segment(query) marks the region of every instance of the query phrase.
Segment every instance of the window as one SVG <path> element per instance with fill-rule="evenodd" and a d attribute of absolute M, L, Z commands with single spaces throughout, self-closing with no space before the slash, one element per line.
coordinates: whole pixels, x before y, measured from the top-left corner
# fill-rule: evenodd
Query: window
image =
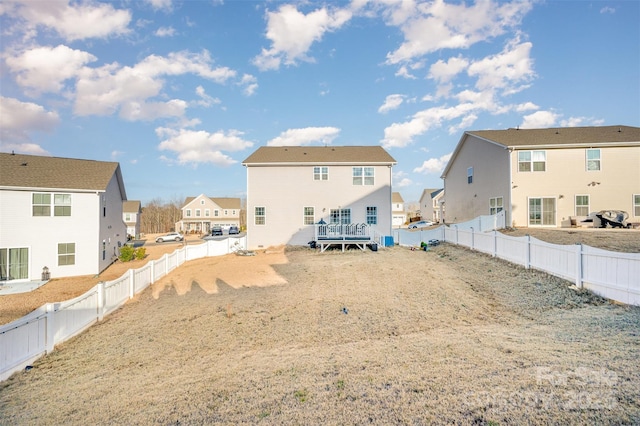
<path fill-rule="evenodd" d="M 377 207 L 373 206 L 368 206 L 370 207 L 366 207 L 366 223 L 370 225 L 376 225 L 377 223 Z"/>
<path fill-rule="evenodd" d="M 219 210 L 215 209 L 217 210 L 214 210 L 214 216 L 217 217 L 219 216 Z"/>
<path fill-rule="evenodd" d="M 201 215 L 201 211 L 200 209 L 196 209 L 195 211 L 195 215 L 196 217 L 200 217 Z"/>
<path fill-rule="evenodd" d="M 44 193 L 32 193 L 32 216 L 51 216 L 51 208 L 52 194 Z M 71 216 L 71 194 L 53 194 L 53 216 Z M 106 207 L 102 208 L 106 210 Z"/>
<path fill-rule="evenodd" d="M 328 167 L 314 167 L 314 180 L 328 180 Z"/>
<path fill-rule="evenodd" d="M 634 216 L 638 217 L 639 215 L 640 217 L 640 194 L 636 194 L 632 197 L 634 197 L 634 201 L 633 203 L 634 209 Z"/>
<path fill-rule="evenodd" d="M 54 194 L 54 216 L 71 216 L 71 194 Z"/>
<path fill-rule="evenodd" d="M 35 193 L 32 196 L 32 216 L 51 216 L 51 194 Z"/>
<path fill-rule="evenodd" d="M 576 195 L 575 200 L 575 215 L 578 216 L 588 216 L 589 212 L 589 195 Z"/>
<path fill-rule="evenodd" d="M 597 171 L 601 170 L 601 156 L 600 149 L 586 149 L 586 171 Z"/>
<path fill-rule="evenodd" d="M 350 209 L 331 209 L 330 214 L 330 223 L 341 224 L 347 224 L 351 223 Z"/>
<path fill-rule="evenodd" d="M 190 209 L 186 209 L 185 212 L 185 217 L 191 217 L 191 211 Z"/>
<path fill-rule="evenodd" d="M 210 209 L 205 209 L 205 217 L 210 217 Z"/>
<path fill-rule="evenodd" d="M 236 214 L 236 210 L 232 210 L 232 215 L 235 216 Z"/>
<path fill-rule="evenodd" d="M 555 198 L 529 198 L 529 225 L 555 226 Z"/>
<path fill-rule="evenodd" d="M 304 207 L 303 210 L 303 221 L 304 225 L 313 225 L 315 221 L 314 207 Z"/>
<path fill-rule="evenodd" d="M 468 184 L 474 183 L 473 182 L 473 167 L 469 167 L 467 170 L 467 180 Z"/>
<path fill-rule="evenodd" d="M 28 248 L 0 248 L 0 280 L 28 279 L 29 252 Z"/>
<path fill-rule="evenodd" d="M 127 222 L 131 222 L 132 220 L 132 214 L 128 213 L 125 213 L 125 221 Z"/>
<path fill-rule="evenodd" d="M 264 225 L 266 221 L 265 219 L 266 219 L 265 207 L 255 207 L 255 224 L 258 225 Z"/>
<path fill-rule="evenodd" d="M 503 210 L 503 197 L 493 197 L 495 198 L 490 198 L 490 214 L 493 215 L 498 213 Z"/>
<path fill-rule="evenodd" d="M 353 167 L 353 185 L 374 185 L 374 167 Z"/>
<path fill-rule="evenodd" d="M 72 265 L 76 264 L 75 263 L 75 243 L 58 243 L 58 266 Z"/>
<path fill-rule="evenodd" d="M 227 216 L 228 214 L 228 210 L 224 210 L 224 215 Z"/>
<path fill-rule="evenodd" d="M 205 204 L 205 200 L 201 199 L 200 202 L 201 205 L 204 205 Z"/>
<path fill-rule="evenodd" d="M 519 151 L 518 154 L 518 171 L 521 172 L 542 171 L 546 171 L 546 151 Z"/>

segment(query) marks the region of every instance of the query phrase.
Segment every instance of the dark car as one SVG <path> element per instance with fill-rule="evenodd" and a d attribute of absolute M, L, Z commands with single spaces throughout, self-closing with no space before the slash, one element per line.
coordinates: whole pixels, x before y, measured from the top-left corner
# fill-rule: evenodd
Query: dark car
<path fill-rule="evenodd" d="M 231 235 L 235 234 L 239 234 L 239 228 L 236 226 L 230 226 L 229 229 L 228 234 Z"/>
<path fill-rule="evenodd" d="M 211 231 L 211 235 L 214 236 L 221 236 L 223 235 L 223 231 L 221 227 L 219 226 L 214 226 Z"/>

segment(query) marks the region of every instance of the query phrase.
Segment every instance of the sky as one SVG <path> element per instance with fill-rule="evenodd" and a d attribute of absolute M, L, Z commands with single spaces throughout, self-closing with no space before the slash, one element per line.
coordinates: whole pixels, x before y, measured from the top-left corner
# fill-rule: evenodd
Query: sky
<path fill-rule="evenodd" d="M 129 200 L 179 202 L 190 196 L 246 197 L 246 171 L 241 162 L 261 146 L 319 146 L 382 145 L 398 163 L 393 169 L 393 187 L 407 203 L 418 201 L 424 189 L 444 187 L 440 175 L 465 130 L 614 125 L 640 126 L 640 2 L 636 0 L 612 1 L 448 1 L 390 0 L 316 1 L 126 0 L 117 1 L 1 0 L 0 5 L 0 151 L 119 162 Z"/>

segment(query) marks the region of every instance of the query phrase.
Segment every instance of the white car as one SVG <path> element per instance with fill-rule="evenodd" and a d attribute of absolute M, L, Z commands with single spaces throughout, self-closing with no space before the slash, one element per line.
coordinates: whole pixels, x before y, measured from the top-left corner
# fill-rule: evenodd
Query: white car
<path fill-rule="evenodd" d="M 181 241 L 185 238 L 184 237 L 181 233 L 176 232 L 172 232 L 165 235 L 160 236 L 156 238 L 156 242 L 159 243 L 170 241 Z"/>
<path fill-rule="evenodd" d="M 408 227 L 408 229 L 415 229 L 432 226 L 434 225 L 434 223 L 430 221 L 418 221 L 420 222 L 411 223 Z"/>

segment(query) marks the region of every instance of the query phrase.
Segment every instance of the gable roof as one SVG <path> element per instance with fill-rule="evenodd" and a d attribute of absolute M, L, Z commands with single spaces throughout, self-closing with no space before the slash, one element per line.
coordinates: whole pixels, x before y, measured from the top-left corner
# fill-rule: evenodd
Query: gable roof
<path fill-rule="evenodd" d="M 522 150 L 527 149 L 580 148 L 624 146 L 640 146 L 640 128 L 636 127 L 616 125 L 616 126 L 554 128 L 542 129 L 518 129 L 467 131 L 462 136 L 450 158 L 441 176 L 445 178 L 459 152 L 470 135 L 506 149 Z"/>
<path fill-rule="evenodd" d="M 240 198 L 218 197 L 209 197 L 202 194 L 200 195 L 207 198 L 216 204 L 221 208 L 226 209 L 234 209 L 241 210 L 241 202 Z M 185 201 L 182 207 L 183 208 L 200 196 L 196 197 L 186 197 Z"/>
<path fill-rule="evenodd" d="M 404 201 L 400 193 L 398 192 L 392 192 L 392 203 L 404 203 Z"/>
<path fill-rule="evenodd" d="M 105 191 L 115 173 L 119 183 L 122 199 L 127 199 L 121 173 L 119 163 L 66 158 L 18 154 L 0 153 L 0 187 L 9 188 L 22 188 L 46 190 Z"/>
<path fill-rule="evenodd" d="M 243 161 L 242 165 L 258 165 L 325 164 L 349 164 L 392 165 L 397 163 L 395 159 L 388 154 L 386 150 L 380 146 L 326 146 L 322 147 L 294 146 L 270 147 L 264 146 L 259 148 L 252 154 L 248 158 Z"/>
<path fill-rule="evenodd" d="M 140 201 L 129 200 L 123 202 L 123 213 L 140 213 L 141 211 L 141 205 Z"/>
<path fill-rule="evenodd" d="M 640 128 L 627 126 L 603 126 L 601 127 L 579 127 L 536 129 L 516 129 L 472 131 L 464 132 L 467 134 L 502 145 L 506 147 L 520 149 L 528 147 L 580 147 L 640 144 Z"/>

